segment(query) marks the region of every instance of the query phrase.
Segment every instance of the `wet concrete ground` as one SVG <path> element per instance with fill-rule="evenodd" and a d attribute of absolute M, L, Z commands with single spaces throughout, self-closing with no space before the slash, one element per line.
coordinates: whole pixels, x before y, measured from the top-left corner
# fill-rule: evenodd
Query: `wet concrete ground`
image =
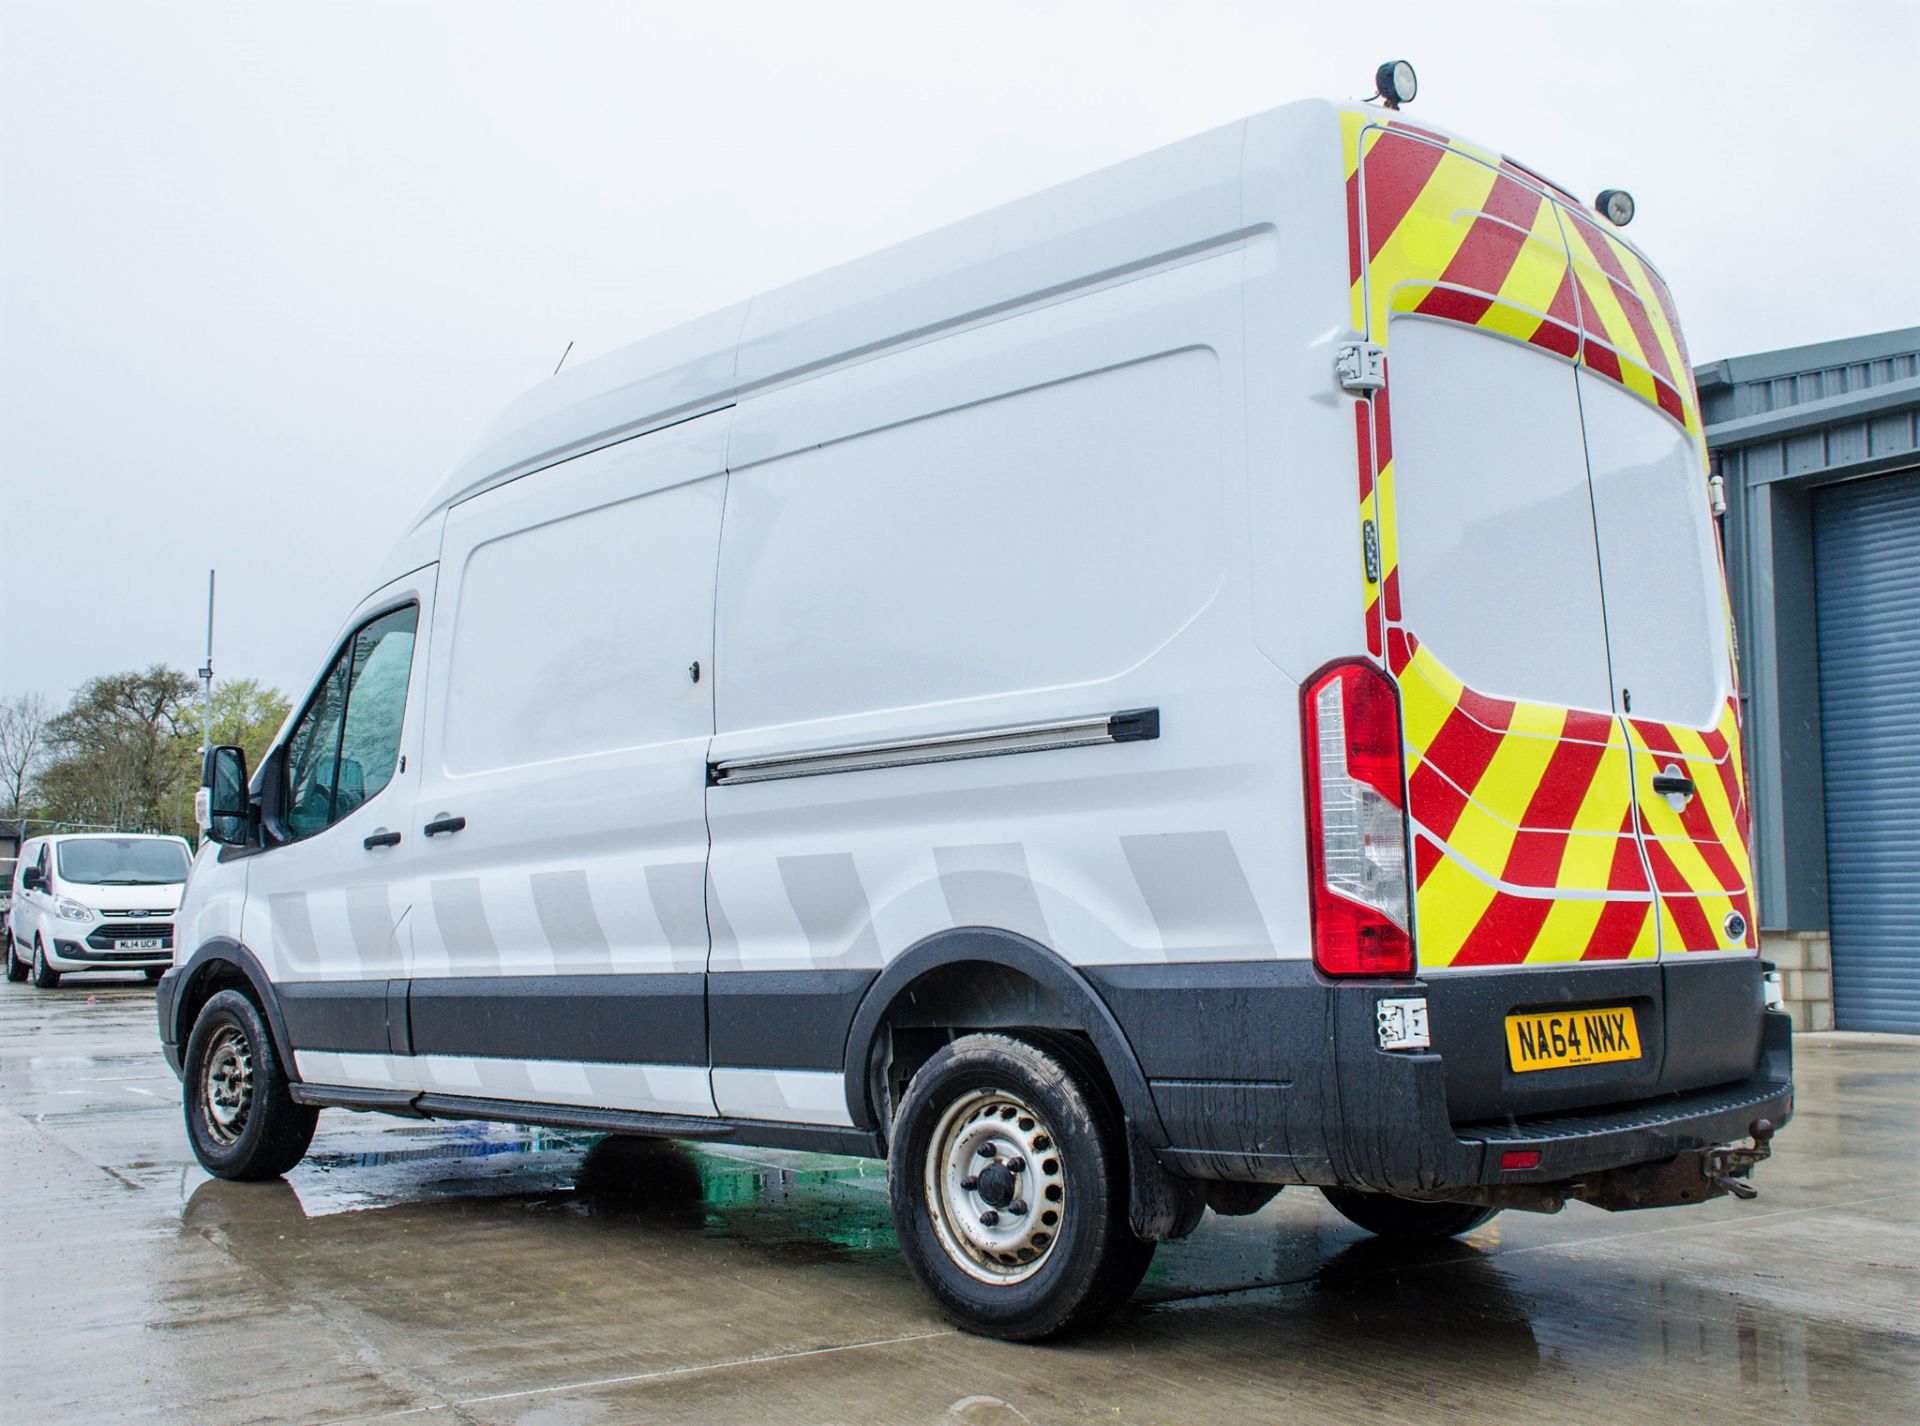
<path fill-rule="evenodd" d="M 158 1054 L 148 986 L 77 978 L 51 992 L 0 985 L 0 1182 L 8 1217 L 0 1263 L 0 1419 L 13 1426 L 114 1422 L 457 1422 L 597 1426 L 628 1422 L 811 1423 L 1508 1422 L 1916 1422 L 1920 1403 L 1920 1041 L 1833 1035 L 1800 1040 L 1800 1113 L 1759 1173 L 1759 1201 L 1613 1216 L 1578 1204 L 1554 1217 L 1507 1213 L 1458 1244 L 1415 1252 L 1366 1239 L 1308 1191 L 1291 1190 L 1251 1219 L 1209 1219 L 1192 1239 L 1162 1249 L 1136 1300 L 1101 1334 L 1043 1348 L 995 1344 L 953 1332 L 928 1307 L 898 1259 L 877 1165 L 820 1156 L 626 1141 L 492 1125 L 422 1123 L 324 1110 L 311 1157 L 284 1182 L 241 1186 L 209 1180 L 192 1162 L 180 1123 L 178 1087 Z"/>

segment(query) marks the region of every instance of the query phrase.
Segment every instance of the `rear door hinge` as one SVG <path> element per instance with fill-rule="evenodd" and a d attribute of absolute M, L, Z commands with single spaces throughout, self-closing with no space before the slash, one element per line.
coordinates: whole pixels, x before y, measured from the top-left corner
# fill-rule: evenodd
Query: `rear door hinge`
<path fill-rule="evenodd" d="M 1362 341 L 1342 344 L 1336 350 L 1336 374 L 1343 390 L 1359 393 L 1369 393 L 1381 389 L 1386 384 L 1385 369 L 1385 348 L 1379 344 Z"/>

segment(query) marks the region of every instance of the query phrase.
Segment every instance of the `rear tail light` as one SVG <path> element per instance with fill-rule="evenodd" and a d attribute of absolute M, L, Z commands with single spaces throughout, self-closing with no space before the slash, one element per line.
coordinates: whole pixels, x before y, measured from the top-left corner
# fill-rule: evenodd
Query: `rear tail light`
<path fill-rule="evenodd" d="M 1406 827 L 1403 807 L 1400 715 L 1394 689 L 1384 673 L 1371 663 L 1352 661 L 1330 665 L 1302 690 L 1314 960 L 1319 969 L 1330 975 L 1407 975 L 1413 971 Z"/>

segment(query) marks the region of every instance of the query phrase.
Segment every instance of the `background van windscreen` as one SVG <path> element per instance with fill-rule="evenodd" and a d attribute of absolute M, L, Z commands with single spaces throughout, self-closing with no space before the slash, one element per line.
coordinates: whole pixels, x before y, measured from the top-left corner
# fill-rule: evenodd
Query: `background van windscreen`
<path fill-rule="evenodd" d="M 58 876 L 65 882 L 98 885 L 164 885 L 180 883 L 185 880 L 190 859 L 182 843 L 160 838 L 128 837 L 124 838 L 94 838 L 60 843 L 56 850 Z"/>

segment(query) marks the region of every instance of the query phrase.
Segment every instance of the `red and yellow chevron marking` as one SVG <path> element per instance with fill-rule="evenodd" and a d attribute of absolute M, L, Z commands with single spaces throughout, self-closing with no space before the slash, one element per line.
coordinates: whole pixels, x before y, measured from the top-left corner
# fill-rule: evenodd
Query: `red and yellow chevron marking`
<path fill-rule="evenodd" d="M 1638 813 L 1654 881 L 1661 894 L 1662 944 L 1667 951 L 1709 951 L 1729 948 L 1723 929 L 1726 913 L 1737 910 L 1748 928 L 1740 944 L 1757 949 L 1758 942 L 1750 896 L 1749 810 L 1746 801 L 1736 698 L 1730 698 L 1715 729 L 1699 730 L 1631 718 L 1625 719 L 1637 763 L 1648 770 L 1642 780 L 1673 765 L 1692 778 L 1696 794 L 1677 812 L 1661 796 L 1642 795 Z"/>
<path fill-rule="evenodd" d="M 1724 949 L 1724 915 L 1739 910 L 1756 945 L 1736 698 L 1716 728 L 1698 730 L 1487 697 L 1465 687 L 1403 623 L 1388 385 L 1355 409 L 1362 520 L 1373 521 L 1380 550 L 1379 578 L 1365 587 L 1367 643 L 1399 679 L 1405 714 L 1421 963 L 1433 967 L 1652 957 L 1658 949 Z M 1697 399 L 1670 294 L 1645 259 L 1586 215 L 1576 200 L 1506 158 L 1393 120 L 1353 112 L 1343 116 L 1353 328 L 1389 348 L 1392 317 L 1415 315 L 1458 322 L 1537 347 L 1605 376 L 1685 425 L 1706 463 Z M 1649 793 L 1636 809 L 1632 787 L 1672 759 L 1694 775 L 1696 798 L 1679 814 Z"/>
<path fill-rule="evenodd" d="M 1617 720 L 1608 716 L 1488 697 L 1465 686 L 1418 640 L 1407 634 L 1399 674 L 1408 754 L 1409 800 L 1414 829 L 1420 961 L 1426 968 L 1648 958 L 1655 956 L 1654 899 L 1633 833 L 1628 744 Z"/>
<path fill-rule="evenodd" d="M 1351 305 L 1355 328 L 1382 342 L 1392 313 L 1417 313 L 1468 323 L 1572 357 L 1579 349 L 1579 307 L 1555 205 L 1523 171 L 1496 157 L 1377 126 L 1362 115 L 1347 114 Z"/>

